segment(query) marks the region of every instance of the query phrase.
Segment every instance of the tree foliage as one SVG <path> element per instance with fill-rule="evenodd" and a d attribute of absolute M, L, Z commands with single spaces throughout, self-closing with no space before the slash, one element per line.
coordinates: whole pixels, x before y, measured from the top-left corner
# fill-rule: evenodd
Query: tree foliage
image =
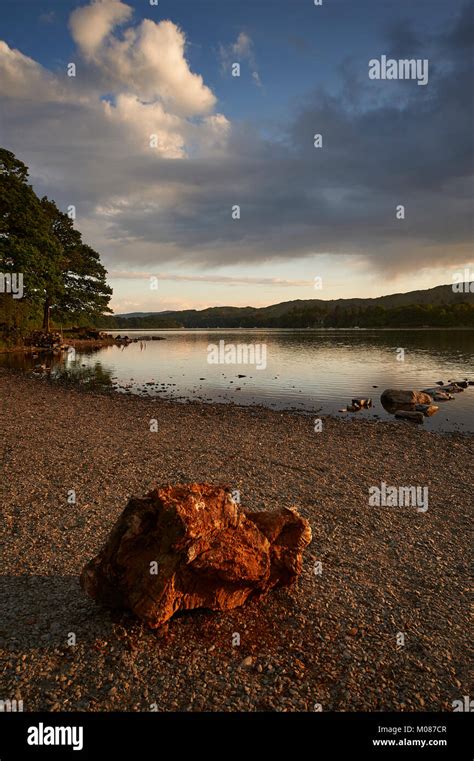
<path fill-rule="evenodd" d="M 8 150 L 0 148 L 0 274 L 22 274 L 23 280 L 23 293 L 21 301 L 12 304 L 12 294 L 0 294 L 0 324 L 5 332 L 22 333 L 28 323 L 37 324 L 41 313 L 43 318 L 43 327 L 48 330 L 50 313 L 56 322 L 63 320 L 69 324 L 76 320 L 83 321 L 111 311 L 108 306 L 112 291 L 106 282 L 106 271 L 101 262 L 99 254 L 82 241 L 81 233 L 74 228 L 72 220 L 57 208 L 55 202 L 45 197 L 39 200 L 28 181 L 28 168 Z"/>

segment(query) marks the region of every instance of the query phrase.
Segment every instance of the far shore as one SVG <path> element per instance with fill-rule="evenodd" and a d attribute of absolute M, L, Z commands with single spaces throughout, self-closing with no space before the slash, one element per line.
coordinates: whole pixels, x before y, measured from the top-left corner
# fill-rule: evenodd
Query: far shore
<path fill-rule="evenodd" d="M 351 328 L 347 327 L 343 328 L 287 328 L 255 327 L 250 328 L 240 327 L 225 328 L 207 327 L 159 328 L 113 328 L 106 330 L 107 338 L 99 339 L 79 339 L 65 338 L 64 343 L 78 349 L 99 348 L 113 344 L 117 333 L 125 337 L 129 334 L 142 335 L 152 332 L 167 332 L 171 333 L 184 331 L 235 332 L 308 332 L 308 331 L 325 333 L 330 332 L 389 332 L 412 331 L 434 332 L 439 331 L 445 332 L 460 331 L 474 331 L 472 327 L 405 327 Z M 0 344 L 0 354 L 15 353 L 35 354 L 39 352 L 44 353 L 50 351 L 44 348 L 20 345 L 8 347 Z"/>
<path fill-rule="evenodd" d="M 452 711 L 452 701 L 470 693 L 465 653 L 469 645 L 468 589 L 469 527 L 472 496 L 469 480 L 473 435 L 433 433 L 406 425 L 326 418 L 317 434 L 309 416 L 266 409 L 197 403 L 187 404 L 66 388 L 0 368 L 2 478 L 0 486 L 4 525 L 4 569 L 10 569 L 0 588 L 3 612 L 0 644 L 4 694 L 24 700 L 26 710 L 146 711 L 153 702 L 162 711 L 240 710 L 245 711 L 313 711 L 316 703 L 326 711 Z M 274 592 L 265 599 L 225 613 L 202 611 L 178 616 L 156 634 L 146 630 L 128 614 L 113 615 L 85 597 L 77 582 L 82 566 L 97 553 L 131 495 L 143 495 L 156 484 L 196 481 L 220 483 L 239 490 L 243 507 L 258 510 L 295 505 L 310 522 L 314 539 L 305 554 L 303 572 L 295 587 Z M 424 513 L 412 507 L 369 506 L 369 488 L 384 483 L 397 486 L 420 485 L 429 489 L 429 507 Z M 67 633 L 73 631 L 78 641 L 72 649 L 67 646 Z M 240 632 L 241 646 L 231 646 L 234 632 Z"/>
<path fill-rule="evenodd" d="M 343 331 L 358 332 L 383 331 L 455 331 L 474 331 L 474 328 L 468 326 L 454 327 L 376 327 L 367 328 L 347 327 L 335 328 L 337 327 L 326 327 L 290 328 L 261 326 L 263 327 L 193 327 L 171 328 L 112 328 L 107 331 L 111 333 L 134 332 L 140 333 L 152 331 L 166 332 L 189 331 L 220 331 L 224 332 L 229 331 L 264 331 L 287 332 L 305 332 L 309 331 L 326 332 L 339 332 Z"/>

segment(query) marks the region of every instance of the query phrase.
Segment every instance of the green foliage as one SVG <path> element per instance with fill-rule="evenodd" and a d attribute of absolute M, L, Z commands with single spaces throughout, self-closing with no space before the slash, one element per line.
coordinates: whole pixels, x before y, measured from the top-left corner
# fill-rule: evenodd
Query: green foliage
<path fill-rule="evenodd" d="M 54 262 L 60 255 L 60 244 L 55 238 L 48 222 L 42 211 L 41 204 L 30 185 L 26 182 L 28 175 L 27 167 L 10 152 L 0 148 L 0 273 L 23 273 L 24 283 L 24 299 L 31 304 L 43 303 L 46 286 L 54 287 L 58 285 L 60 278 Z"/>
<path fill-rule="evenodd" d="M 106 282 L 106 274 L 98 253 L 82 241 L 80 232 L 74 229 L 72 220 L 58 209 L 53 201 L 46 198 L 39 199 L 28 182 L 28 168 L 8 150 L 0 148 L 0 273 L 23 273 L 23 299 L 15 301 L 10 294 L 0 294 L 0 330 L 8 341 L 17 341 L 43 318 L 43 327 L 48 328 L 50 311 L 56 323 L 90 320 L 110 310 L 108 304 L 112 291 Z"/>
<path fill-rule="evenodd" d="M 71 320 L 82 323 L 89 322 L 95 317 L 111 311 L 108 305 L 112 291 L 106 282 L 106 271 L 100 261 L 99 254 L 83 242 L 80 232 L 74 228 L 72 220 L 57 208 L 54 202 L 44 197 L 40 202 L 55 238 L 61 246 L 61 253 L 56 263 L 62 276 L 58 287 L 47 288 L 47 294 L 51 303 L 55 321 L 71 322 Z"/>

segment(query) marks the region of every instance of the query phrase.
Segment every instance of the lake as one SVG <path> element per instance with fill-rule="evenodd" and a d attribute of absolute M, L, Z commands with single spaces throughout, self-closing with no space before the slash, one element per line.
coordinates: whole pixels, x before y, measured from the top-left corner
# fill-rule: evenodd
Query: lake
<path fill-rule="evenodd" d="M 111 387 L 120 393 L 126 392 L 184 402 L 190 400 L 247 405 L 262 405 L 276 409 L 289 409 L 322 414 L 334 414 L 349 420 L 353 417 L 395 419 L 380 404 L 380 395 L 385 388 L 414 389 L 419 390 L 436 385 L 437 381 L 474 379 L 474 330 L 301 330 L 260 329 L 210 330 L 158 330 L 114 331 L 133 338 L 158 336 L 166 340 L 153 340 L 78 352 L 75 359 L 60 357 L 48 358 L 53 377 L 70 376 L 84 383 L 94 382 Z M 434 430 L 474 432 L 474 387 L 470 387 L 450 401 L 439 403 L 440 412 L 424 421 L 425 429 Z M 0 365 L 28 369 L 45 360 L 14 354 L 0 356 Z M 373 409 L 352 414 L 338 412 L 357 397 L 373 399 Z M 256 349 L 256 357 L 238 356 L 238 345 Z M 225 360 L 256 359 L 257 364 L 227 364 Z"/>

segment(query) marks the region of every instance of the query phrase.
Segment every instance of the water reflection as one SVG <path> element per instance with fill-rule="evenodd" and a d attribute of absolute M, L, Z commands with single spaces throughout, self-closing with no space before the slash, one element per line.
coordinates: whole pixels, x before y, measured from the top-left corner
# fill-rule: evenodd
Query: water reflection
<path fill-rule="evenodd" d="M 93 362 L 93 355 L 103 351 L 100 347 L 94 347 L 73 356 L 64 351 L 60 354 L 43 352 L 36 354 L 25 354 L 21 352 L 0 355 L 0 365 L 9 367 L 13 369 L 27 371 L 38 376 L 46 376 L 63 384 L 85 384 L 95 387 L 112 387 L 112 373 L 109 367 L 104 366 L 101 360 Z"/>
<path fill-rule="evenodd" d="M 383 331 L 371 330 L 298 330 L 178 330 L 174 331 L 141 331 L 133 337 L 163 337 L 167 340 L 145 340 L 119 346 L 115 345 L 78 352 L 73 362 L 65 356 L 33 357 L 21 354 L 0 355 L 0 363 L 30 371 L 38 364 L 48 364 L 52 379 L 110 388 L 117 391 L 185 401 L 190 399 L 247 405 L 262 404 L 276 409 L 321 410 L 323 414 L 336 414 L 356 397 L 373 398 L 374 408 L 360 412 L 359 416 L 392 419 L 380 402 L 380 394 L 386 388 L 424 389 L 442 381 L 473 379 L 474 331 L 412 330 Z M 425 420 L 425 427 L 434 430 L 474 430 L 474 386 L 447 402 L 440 403 L 440 413 Z M 208 344 L 216 344 L 221 340 L 230 343 L 265 343 L 267 348 L 267 366 L 260 371 L 253 365 L 208 364 Z M 399 361 L 400 349 L 404 349 L 404 361 Z"/>

